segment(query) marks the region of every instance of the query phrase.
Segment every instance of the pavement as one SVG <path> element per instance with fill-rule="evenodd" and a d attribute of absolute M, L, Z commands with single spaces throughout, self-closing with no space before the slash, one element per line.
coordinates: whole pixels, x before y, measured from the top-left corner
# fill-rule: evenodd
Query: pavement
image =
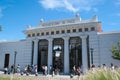
<path fill-rule="evenodd" d="M 0 74 L 4 74 L 4 72 L 2 71 L 0 71 Z"/>
<path fill-rule="evenodd" d="M 49 80 L 69 80 L 71 78 L 76 79 L 74 80 L 78 79 L 78 76 L 74 76 L 66 75 L 52 75 L 54 76 L 50 75 L 46 75 L 46 76 L 42 74 L 39 74 L 35 77 L 38 78 L 44 78 L 40 80 L 43 80 L 47 78 L 52 78 Z M 34 74 L 30 74 L 28 75 L 24 74 L 21 76 L 21 74 L 18 74 L 16 73 L 12 75 L 16 76 L 20 77 L 20 76 L 23 77 L 34 77 L 36 75 Z M 0 71 L 0 75 L 5 76 L 9 76 L 13 74 L 8 75 L 10 74 L 4 74 L 4 72 L 2 71 Z"/>

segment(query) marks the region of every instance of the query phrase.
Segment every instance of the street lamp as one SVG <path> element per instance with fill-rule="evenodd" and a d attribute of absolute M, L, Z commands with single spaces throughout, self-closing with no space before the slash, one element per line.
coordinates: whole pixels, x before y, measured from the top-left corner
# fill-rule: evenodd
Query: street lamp
<path fill-rule="evenodd" d="M 92 48 L 90 48 L 91 54 L 91 64 L 93 64 L 93 53 L 94 49 Z"/>
<path fill-rule="evenodd" d="M 16 61 L 17 50 L 16 52 L 15 50 L 14 55 L 14 73 L 15 73 Z"/>
<path fill-rule="evenodd" d="M 57 49 L 55 49 L 55 55 L 56 57 L 60 57 L 61 49 L 60 51 L 59 45 Z"/>
<path fill-rule="evenodd" d="M 57 70 L 56 68 L 57 74 L 59 73 L 59 68 L 57 67 L 61 66 L 59 64 L 59 59 L 61 52 L 61 47 L 60 46 L 56 46 L 55 52 L 55 56 L 57 60 L 57 65 L 56 66 Z"/>

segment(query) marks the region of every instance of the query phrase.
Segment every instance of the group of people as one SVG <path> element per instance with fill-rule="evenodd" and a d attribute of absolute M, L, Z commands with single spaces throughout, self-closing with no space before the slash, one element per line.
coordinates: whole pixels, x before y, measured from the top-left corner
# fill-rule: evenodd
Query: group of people
<path fill-rule="evenodd" d="M 31 65 L 33 66 L 27 65 L 26 65 L 24 69 L 24 73 L 29 74 L 29 73 L 32 74 L 37 74 L 38 71 L 36 70 L 38 69 L 37 66 L 38 65 Z"/>
<path fill-rule="evenodd" d="M 33 65 L 27 65 L 23 68 L 20 68 L 22 67 L 18 64 L 16 67 L 14 64 L 12 65 L 11 66 L 8 70 L 8 67 L 5 67 L 4 70 L 4 74 L 10 74 L 10 73 L 14 74 L 15 73 L 20 74 L 24 74 L 24 73 L 28 75 L 29 74 L 37 74 L 38 72 L 38 68 L 37 64 Z M 44 65 L 40 68 L 42 68 L 43 75 L 47 75 L 48 74 L 48 69 L 47 65 Z M 53 69 L 51 65 L 49 68 L 50 71 L 49 74 L 52 74 L 53 73 Z"/>
<path fill-rule="evenodd" d="M 10 66 L 12 67 L 9 69 L 7 68 L 9 67 L 5 67 L 4 70 L 4 74 L 8 74 L 7 73 L 9 74 L 12 73 L 12 74 L 16 73 L 20 73 L 20 65 L 18 64 L 16 68 L 14 64 Z"/>
<path fill-rule="evenodd" d="M 19 64 L 15 67 L 14 63 L 13 66 L 12 64 L 10 69 L 9 70 L 6 66 L 4 69 L 4 73 L 7 74 L 8 72 L 8 74 L 12 73 L 15 74 L 13 73 L 21 74 L 21 72 L 28 74 L 36 74 L 39 72 L 37 71 L 38 69 L 37 63 L 36 65 L 33 65 L 29 66 L 31 65 L 26 65 L 22 71 L 20 64 L 19 66 Z M 73 76 L 74 75 L 78 75 L 79 77 L 82 73 L 82 65 L 81 67 L 79 66 L 74 65 L 72 69 Z M 48 73 L 48 67 L 45 65 L 43 65 L 42 68 L 43 75 L 47 75 Z M 53 65 L 50 65 L 49 70 L 49 74 L 52 74 L 53 75 L 55 70 L 54 69 L 52 66 Z M 113 70 L 117 68 L 117 66 L 115 66 L 111 63 L 110 69 L 111 68 Z M 103 66 L 98 66 L 98 68 L 102 68 L 106 69 L 107 68 L 105 64 L 101 65 Z M 95 66 L 93 63 L 90 68 L 90 69 L 94 70 Z"/>
<path fill-rule="evenodd" d="M 107 64 L 102 64 L 100 67 L 100 65 L 97 67 L 93 64 L 91 64 L 90 70 L 94 70 L 95 68 L 100 68 L 104 69 L 111 68 L 109 69 L 114 70 L 118 68 L 119 67 L 115 65 L 114 66 L 112 62 L 109 67 L 107 66 L 105 65 Z M 80 76 L 82 73 L 82 65 L 81 67 L 79 66 L 74 65 L 72 70 L 72 74 L 75 75 L 76 75 Z"/>
<path fill-rule="evenodd" d="M 5 67 L 4 70 L 4 74 L 8 74 L 6 73 L 10 74 L 10 73 L 14 74 L 15 73 L 20 74 L 22 72 L 27 74 L 30 73 L 37 73 L 37 65 L 31 65 L 33 66 L 27 65 L 25 66 L 24 70 L 22 70 L 20 65 L 18 64 L 16 68 L 14 64 L 10 66 L 12 67 L 9 69 L 7 68 L 9 67 Z"/>
<path fill-rule="evenodd" d="M 114 70 L 118 68 L 118 66 L 117 65 L 113 65 L 113 63 L 111 63 L 110 66 L 106 66 L 106 64 L 99 65 L 98 68 L 106 69 L 109 68 L 112 70 Z M 93 71 L 95 67 L 96 68 L 94 64 L 93 65 L 92 63 L 91 68 Z"/>

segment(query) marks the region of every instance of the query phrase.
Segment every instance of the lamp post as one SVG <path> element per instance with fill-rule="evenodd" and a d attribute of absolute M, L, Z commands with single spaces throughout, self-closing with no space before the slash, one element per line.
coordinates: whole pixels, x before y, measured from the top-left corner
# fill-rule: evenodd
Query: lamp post
<path fill-rule="evenodd" d="M 14 73 L 15 73 L 16 61 L 17 50 L 16 52 L 15 50 L 14 55 Z"/>
<path fill-rule="evenodd" d="M 93 64 L 93 53 L 94 49 L 92 48 L 90 48 L 91 54 L 91 64 Z"/>
<path fill-rule="evenodd" d="M 61 51 L 59 47 L 55 50 L 55 55 L 56 57 L 60 57 L 60 55 Z"/>
<path fill-rule="evenodd" d="M 59 68 L 57 67 L 61 66 L 59 64 L 59 59 L 61 51 L 60 46 L 57 46 L 56 50 L 55 48 L 55 56 L 57 59 L 57 63 L 56 67 L 57 69 L 56 70 L 58 75 L 59 71 Z"/>

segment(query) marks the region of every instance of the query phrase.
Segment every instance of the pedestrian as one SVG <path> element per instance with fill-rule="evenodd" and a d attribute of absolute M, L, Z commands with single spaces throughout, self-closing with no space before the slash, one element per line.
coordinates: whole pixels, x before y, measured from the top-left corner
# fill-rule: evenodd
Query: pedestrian
<path fill-rule="evenodd" d="M 17 74 L 21 73 L 20 72 L 20 65 L 18 63 L 17 70 Z"/>
<path fill-rule="evenodd" d="M 111 62 L 111 70 L 114 70 L 115 68 L 113 64 Z"/>
<path fill-rule="evenodd" d="M 45 66 L 45 75 L 47 75 L 47 66 Z"/>
<path fill-rule="evenodd" d="M 50 70 L 49 74 L 52 74 L 52 68 L 53 70 L 52 65 L 50 65 L 49 71 Z"/>
<path fill-rule="evenodd" d="M 14 70 L 14 65 L 15 64 L 11 65 L 11 73 L 12 73 L 16 72 Z"/>
<path fill-rule="evenodd" d="M 77 75 L 80 76 L 81 72 L 81 70 L 79 66 L 77 69 Z"/>
<path fill-rule="evenodd" d="M 76 66 L 74 64 L 73 69 L 73 75 L 76 75 Z"/>
<path fill-rule="evenodd" d="M 34 65 L 35 75 L 37 72 L 37 65 L 38 64 Z"/>
<path fill-rule="evenodd" d="M 24 71 L 27 75 L 28 71 L 28 66 L 26 65 L 24 69 Z"/>
<path fill-rule="evenodd" d="M 4 69 L 4 74 L 7 74 L 8 70 L 8 68 L 6 66 Z"/>
<path fill-rule="evenodd" d="M 43 64 L 42 68 L 43 76 L 45 73 L 45 66 Z"/>
<path fill-rule="evenodd" d="M 93 63 L 91 66 L 91 70 L 94 70 L 95 69 L 95 65 Z"/>

